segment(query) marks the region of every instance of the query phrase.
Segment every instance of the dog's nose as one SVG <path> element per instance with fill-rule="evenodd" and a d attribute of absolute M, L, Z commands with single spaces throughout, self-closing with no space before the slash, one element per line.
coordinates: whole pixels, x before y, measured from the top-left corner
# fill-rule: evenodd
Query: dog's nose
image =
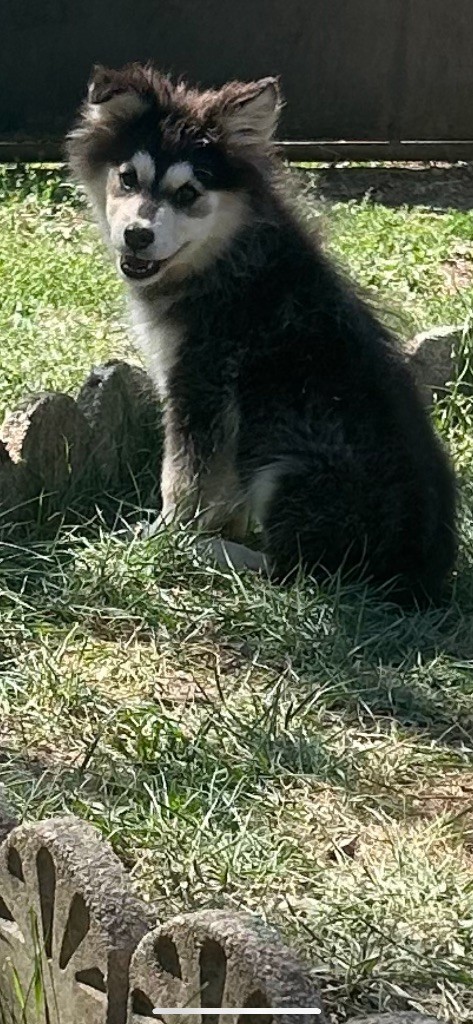
<path fill-rule="evenodd" d="M 154 241 L 154 234 L 152 230 L 137 224 L 132 224 L 127 227 L 124 232 L 124 237 L 126 245 L 135 252 L 144 249 Z"/>

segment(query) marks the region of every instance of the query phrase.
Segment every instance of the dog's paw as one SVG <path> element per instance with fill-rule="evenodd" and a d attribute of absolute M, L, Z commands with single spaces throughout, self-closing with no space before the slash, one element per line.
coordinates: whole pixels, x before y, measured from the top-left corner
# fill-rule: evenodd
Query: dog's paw
<path fill-rule="evenodd" d="M 212 538 L 200 539 L 195 542 L 196 552 L 207 561 L 214 561 L 219 568 L 228 571 L 240 572 L 246 570 L 269 576 L 269 567 L 267 559 L 263 553 L 249 548 L 244 545 L 217 537 Z"/>
<path fill-rule="evenodd" d="M 138 523 L 136 536 L 141 540 L 147 540 L 151 539 L 168 528 L 170 524 L 168 519 L 163 515 L 159 515 L 151 521 Z"/>

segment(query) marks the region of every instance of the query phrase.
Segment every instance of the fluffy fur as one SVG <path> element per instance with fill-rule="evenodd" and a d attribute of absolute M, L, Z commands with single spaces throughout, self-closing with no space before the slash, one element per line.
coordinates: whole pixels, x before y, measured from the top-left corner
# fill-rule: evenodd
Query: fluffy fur
<path fill-rule="evenodd" d="M 181 84 L 175 86 L 155 70 L 134 65 L 119 72 L 96 68 L 78 124 L 69 139 L 70 166 L 89 194 L 127 284 L 134 324 L 165 403 L 165 452 L 162 480 L 163 515 L 197 519 L 202 526 L 241 540 L 252 517 L 260 521 L 272 574 L 282 580 L 300 566 L 317 576 L 342 570 L 347 576 L 392 584 L 398 599 L 438 600 L 455 556 L 455 485 L 449 462 L 433 430 L 414 383 L 392 337 L 349 283 L 340 275 L 284 197 L 272 140 L 280 103 L 277 82 L 231 83 L 221 90 L 200 93 Z"/>

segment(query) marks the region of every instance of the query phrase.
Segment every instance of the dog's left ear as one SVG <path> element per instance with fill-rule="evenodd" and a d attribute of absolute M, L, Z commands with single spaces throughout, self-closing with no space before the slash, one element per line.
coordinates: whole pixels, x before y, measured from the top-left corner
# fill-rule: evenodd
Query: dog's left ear
<path fill-rule="evenodd" d="M 150 101 L 149 82 L 143 69 L 137 65 L 118 71 L 106 68 L 101 65 L 95 65 L 88 83 L 87 107 L 89 115 L 96 121 L 106 122 L 111 119 L 117 119 L 136 116 L 143 112 Z"/>
<path fill-rule="evenodd" d="M 250 146 L 266 144 L 270 141 L 277 125 L 280 110 L 282 105 L 278 80 L 274 78 L 265 78 L 249 84 L 233 83 L 222 90 L 222 104 L 218 116 L 219 125 L 225 136 L 228 143 L 238 146 Z"/>

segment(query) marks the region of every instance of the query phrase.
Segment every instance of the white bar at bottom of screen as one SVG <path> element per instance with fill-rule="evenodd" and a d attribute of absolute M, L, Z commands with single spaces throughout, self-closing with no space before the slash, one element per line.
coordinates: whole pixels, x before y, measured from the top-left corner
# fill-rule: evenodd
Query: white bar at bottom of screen
<path fill-rule="evenodd" d="M 299 1015 L 321 1014 L 321 1009 L 316 1007 L 306 1007 L 302 1008 L 290 1007 L 258 1007 L 254 1008 L 246 1007 L 225 1008 L 219 1007 L 218 1008 L 184 1007 L 179 1008 L 173 1007 L 170 1008 L 158 1007 L 153 1010 L 154 1015 L 215 1015 L 219 1016 L 226 1015 L 273 1015 L 284 1015 L 288 1014 Z"/>

